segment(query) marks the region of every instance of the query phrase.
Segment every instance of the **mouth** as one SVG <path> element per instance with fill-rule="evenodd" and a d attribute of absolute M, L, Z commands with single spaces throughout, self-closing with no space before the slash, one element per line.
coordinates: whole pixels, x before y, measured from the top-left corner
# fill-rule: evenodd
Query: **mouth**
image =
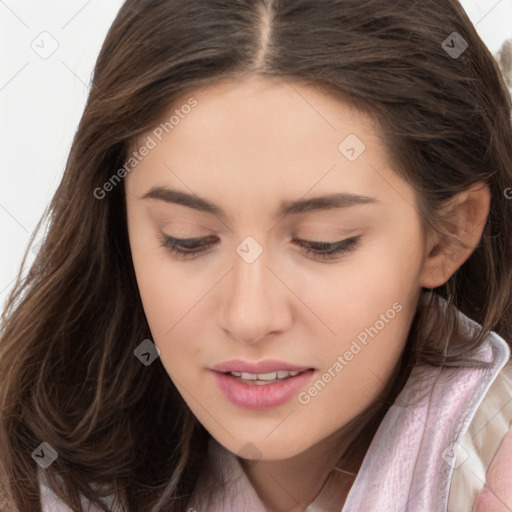
<path fill-rule="evenodd" d="M 241 372 L 236 370 L 223 372 L 213 371 L 214 379 L 219 389 L 226 399 L 236 406 L 245 409 L 262 410 L 277 407 L 289 401 L 311 382 L 312 377 L 315 373 L 314 369 L 308 368 L 301 370 L 278 370 L 273 372 L 259 373 Z"/>
<path fill-rule="evenodd" d="M 231 376 L 238 381 L 248 385 L 267 385 L 277 383 L 297 376 L 298 375 L 314 369 L 309 368 L 300 371 L 298 370 L 291 371 L 283 370 L 273 371 L 275 372 L 259 373 L 260 374 L 246 372 L 234 371 L 222 372 L 224 375 Z"/>

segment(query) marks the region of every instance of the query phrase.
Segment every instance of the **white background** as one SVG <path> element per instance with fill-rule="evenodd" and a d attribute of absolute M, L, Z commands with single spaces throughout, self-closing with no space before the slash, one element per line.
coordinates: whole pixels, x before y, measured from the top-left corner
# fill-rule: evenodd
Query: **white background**
<path fill-rule="evenodd" d="M 0 248 L 0 310 L 12 287 L 31 234 L 49 202 L 61 178 L 74 133 L 84 107 L 94 63 L 109 27 L 122 4 L 122 0 L 31 0 L 0 0 L 0 231 L 3 239 Z M 462 4 L 489 49 L 495 54 L 504 40 L 512 37 L 512 0 L 461 0 Z M 58 45 L 56 51 L 46 59 L 36 54 L 49 51 Z M 34 258 L 32 248 L 26 264 L 30 265 Z M 35 244 L 41 237 L 41 231 L 36 237 Z"/>

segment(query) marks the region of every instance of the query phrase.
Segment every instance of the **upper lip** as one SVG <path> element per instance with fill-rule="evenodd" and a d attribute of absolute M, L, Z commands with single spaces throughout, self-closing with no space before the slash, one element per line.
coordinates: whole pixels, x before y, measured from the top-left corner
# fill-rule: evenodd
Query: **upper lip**
<path fill-rule="evenodd" d="M 277 360 L 269 359 L 256 362 L 253 362 L 237 359 L 228 361 L 215 365 L 212 370 L 220 372 L 242 372 L 254 374 L 261 374 L 275 372 L 279 370 L 288 371 L 299 371 L 311 369 L 311 367 L 296 365 Z"/>

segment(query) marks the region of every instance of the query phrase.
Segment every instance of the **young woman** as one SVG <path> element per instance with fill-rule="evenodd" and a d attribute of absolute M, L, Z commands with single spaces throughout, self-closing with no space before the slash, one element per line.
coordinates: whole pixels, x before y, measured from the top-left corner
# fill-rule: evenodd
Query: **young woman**
<path fill-rule="evenodd" d="M 44 244 L 27 276 L 19 279 L 5 307 L 0 344 L 0 494 L 3 511 L 90 510 L 138 512 L 315 511 L 458 511 L 511 509 L 512 391 L 512 146 L 511 101 L 497 65 L 457 0 L 268 0 L 248 1 L 126 0 L 113 24 L 97 60 L 90 95 L 72 146 L 63 179 L 47 211 L 50 221 Z"/>

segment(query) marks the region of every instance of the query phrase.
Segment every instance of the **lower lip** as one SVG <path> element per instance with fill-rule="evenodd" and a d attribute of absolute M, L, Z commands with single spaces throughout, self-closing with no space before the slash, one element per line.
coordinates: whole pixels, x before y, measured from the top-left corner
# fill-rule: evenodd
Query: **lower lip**
<path fill-rule="evenodd" d="M 301 389 L 310 379 L 315 370 L 307 370 L 297 375 L 271 384 L 247 384 L 239 380 L 232 375 L 214 371 L 214 375 L 217 384 L 224 396 L 235 405 L 241 407 L 248 409 L 261 410 L 276 407 L 285 403 Z"/>

